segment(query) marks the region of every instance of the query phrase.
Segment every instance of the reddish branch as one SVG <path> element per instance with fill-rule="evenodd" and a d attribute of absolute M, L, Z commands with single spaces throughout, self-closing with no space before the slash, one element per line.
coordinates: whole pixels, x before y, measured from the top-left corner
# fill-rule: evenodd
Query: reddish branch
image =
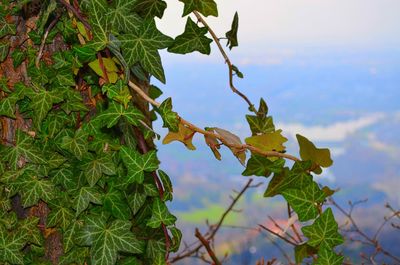
<path fill-rule="evenodd" d="M 208 241 L 205 239 L 198 229 L 197 227 L 195 231 L 195 236 L 198 238 L 202 245 L 206 248 L 207 252 L 208 253 L 210 257 L 213 261 L 215 265 L 221 265 L 221 263 L 216 256 L 214 252 L 211 248 Z"/>

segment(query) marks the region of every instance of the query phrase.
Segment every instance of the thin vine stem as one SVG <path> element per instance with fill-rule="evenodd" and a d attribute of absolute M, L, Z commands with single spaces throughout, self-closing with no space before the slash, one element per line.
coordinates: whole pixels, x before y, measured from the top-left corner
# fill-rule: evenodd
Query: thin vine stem
<path fill-rule="evenodd" d="M 251 145 L 245 144 L 233 144 L 226 140 L 225 138 L 218 134 L 202 129 L 188 121 L 180 117 L 179 116 L 180 123 L 184 125 L 193 131 L 201 134 L 210 136 L 219 140 L 226 146 L 230 148 L 234 148 L 240 150 L 248 150 L 254 153 L 267 157 L 276 157 L 283 158 L 294 161 L 300 161 L 300 159 L 292 155 L 287 154 L 274 151 L 264 151 L 258 148 Z M 137 85 L 130 80 L 127 84 L 145 100 L 154 106 L 158 108 L 161 104 L 151 98 Z"/>
<path fill-rule="evenodd" d="M 249 106 L 249 109 L 253 112 L 257 112 L 255 108 L 253 103 L 249 100 L 249 98 L 237 89 L 234 84 L 233 79 L 234 73 L 233 69 L 233 65 L 229 57 L 225 51 L 221 44 L 220 39 L 215 33 L 205 20 L 197 11 L 193 11 L 193 13 L 196 17 L 208 30 L 216 44 L 228 67 L 229 73 L 229 84 L 232 91 L 237 94 L 246 101 Z"/>

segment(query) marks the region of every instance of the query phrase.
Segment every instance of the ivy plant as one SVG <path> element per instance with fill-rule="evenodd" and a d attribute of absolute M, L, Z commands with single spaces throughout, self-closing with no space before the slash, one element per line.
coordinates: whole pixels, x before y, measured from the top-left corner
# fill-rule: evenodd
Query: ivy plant
<path fill-rule="evenodd" d="M 265 101 L 261 98 L 258 109 L 232 84 L 234 76 L 244 78 L 239 69 L 229 61 L 218 38 L 206 22 L 205 17 L 219 15 L 215 0 L 181 0 L 184 13 L 175 15 L 187 17 L 185 31 L 175 38 L 163 34 L 156 26 L 155 18 L 162 18 L 168 3 L 162 0 L 45 0 L 5 0 L 0 2 L 0 113 L 1 117 L 0 174 L 0 264 L 168 264 L 170 253 L 179 249 L 182 234 L 176 226 L 176 218 L 169 210 L 165 202 L 173 200 L 173 189 L 169 176 L 161 169 L 154 140 L 160 136 L 152 129 L 152 124 L 159 116 L 169 132 L 162 142 L 180 141 L 190 150 L 195 150 L 192 140 L 195 134 L 201 134 L 217 159 L 221 159 L 220 148 L 226 146 L 245 168 L 242 175 L 263 177 L 270 180 L 264 197 L 282 196 L 297 214 L 306 240 L 294 248 L 297 263 L 310 256 L 316 264 L 341 264 L 343 257 L 335 252 L 335 247 L 344 243 L 331 210 L 324 205 L 326 198 L 333 193 L 328 187 L 322 188 L 312 177 L 332 164 L 329 150 L 318 148 L 304 136 L 297 135 L 301 158 L 287 154 L 284 143 L 288 140 L 275 126 Z M 210 55 L 212 41 L 216 43 L 228 63 L 230 88 L 249 103 L 249 112 L 246 116 L 252 134 L 243 140 L 231 132 L 217 127 L 200 128 L 187 121 L 174 111 L 171 97 L 160 103 L 156 101 L 162 91 L 152 84 L 152 79 L 167 82 L 159 51 L 165 49 L 170 53 L 187 54 L 195 52 Z M 235 12 L 231 28 L 225 35 L 230 50 L 238 45 L 239 14 Z"/>

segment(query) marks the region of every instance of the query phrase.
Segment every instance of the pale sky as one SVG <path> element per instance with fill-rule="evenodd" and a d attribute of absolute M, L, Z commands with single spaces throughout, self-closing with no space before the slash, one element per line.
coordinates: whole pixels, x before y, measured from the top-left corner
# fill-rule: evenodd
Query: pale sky
<path fill-rule="evenodd" d="M 224 33 L 229 29 L 235 11 L 238 11 L 240 20 L 239 27 L 239 43 L 241 47 L 239 52 L 250 53 L 262 48 L 269 49 L 280 49 L 280 52 L 285 52 L 284 47 L 324 48 L 355 49 L 389 49 L 399 47 L 400 43 L 400 0 L 216 0 L 220 14 L 218 18 L 210 17 L 206 19 L 219 35 L 224 38 Z M 159 27 L 164 33 L 175 36 L 183 31 L 186 18 L 181 18 L 183 4 L 177 0 L 166 0 L 168 4 L 163 20 L 158 22 Z"/>

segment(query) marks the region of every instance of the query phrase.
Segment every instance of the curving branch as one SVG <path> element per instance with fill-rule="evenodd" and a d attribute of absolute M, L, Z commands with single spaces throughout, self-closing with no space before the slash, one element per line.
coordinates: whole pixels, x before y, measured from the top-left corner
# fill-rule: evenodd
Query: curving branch
<path fill-rule="evenodd" d="M 258 148 L 251 145 L 245 144 L 233 144 L 228 141 L 220 135 L 200 128 L 186 120 L 180 117 L 179 116 L 180 123 L 184 125 L 188 128 L 195 132 L 215 138 L 221 141 L 225 146 L 239 150 L 248 150 L 254 153 L 267 157 L 276 157 L 288 159 L 294 161 L 300 161 L 300 159 L 294 156 L 288 154 L 282 153 L 275 151 L 264 151 Z M 154 106 L 158 108 L 161 104 L 151 98 L 137 85 L 130 80 L 127 84 L 145 100 Z"/>
<path fill-rule="evenodd" d="M 248 99 L 248 97 L 238 90 L 235 86 L 233 80 L 234 73 L 233 69 L 233 65 L 225 51 L 220 42 L 220 39 L 211 28 L 204 19 L 197 11 L 193 11 L 193 13 L 196 17 L 208 30 L 212 37 L 214 41 L 217 45 L 219 50 L 225 61 L 228 66 L 229 74 L 229 84 L 232 91 L 237 94 L 245 100 L 249 106 L 249 109 L 253 112 L 257 112 L 255 108 L 253 103 Z"/>

